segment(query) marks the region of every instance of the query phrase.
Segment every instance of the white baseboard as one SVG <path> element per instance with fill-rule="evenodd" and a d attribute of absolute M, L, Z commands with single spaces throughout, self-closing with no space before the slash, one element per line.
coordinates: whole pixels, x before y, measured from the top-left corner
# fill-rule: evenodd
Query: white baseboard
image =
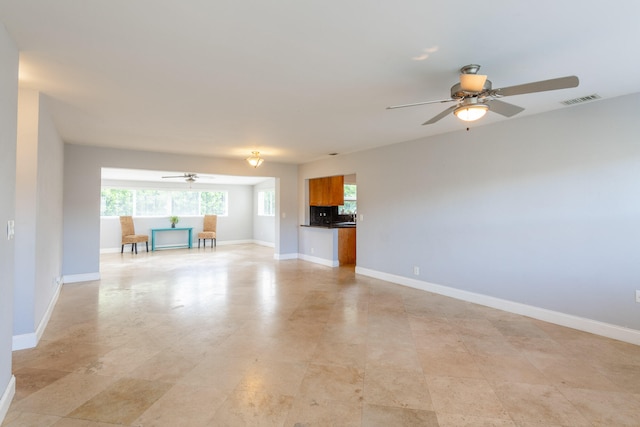
<path fill-rule="evenodd" d="M 300 256 L 296 253 L 290 254 L 276 254 L 278 253 L 274 254 L 274 259 L 279 260 L 285 260 L 298 259 L 299 257 Z"/>
<path fill-rule="evenodd" d="M 27 349 L 36 347 L 38 342 L 38 338 L 36 332 L 31 332 L 33 333 L 29 333 L 17 335 L 13 335 L 12 340 L 12 351 Z"/>
<path fill-rule="evenodd" d="M 533 318 L 555 324 L 638 345 L 640 345 L 640 331 L 594 320 L 524 304 L 471 292 L 400 276 L 389 274 L 356 266 L 355 273 L 422 290 L 489 307 Z"/>
<path fill-rule="evenodd" d="M 298 254 L 298 258 L 307 261 L 323 265 L 330 267 L 338 267 L 339 265 L 339 261 L 337 260 L 330 260 L 322 258 L 310 256 L 305 254 Z"/>
<path fill-rule="evenodd" d="M 16 383 L 15 376 L 12 375 L 7 386 L 2 394 L 0 398 L 0 425 L 5 418 L 8 411 L 13 398 L 15 394 L 15 385 Z"/>
<path fill-rule="evenodd" d="M 121 251 L 121 247 L 117 247 L 119 248 L 101 248 L 100 250 L 100 254 L 113 253 L 118 253 Z"/>
<path fill-rule="evenodd" d="M 257 240 L 253 240 L 253 243 L 257 245 L 264 246 L 268 247 L 275 248 L 275 243 L 271 242 Z"/>
<path fill-rule="evenodd" d="M 61 282 L 56 288 L 47 308 L 35 332 L 25 334 L 15 335 L 12 338 L 12 351 L 13 351 L 36 347 L 43 334 L 47 326 L 59 297 L 62 286 Z"/>
<path fill-rule="evenodd" d="M 85 282 L 90 281 L 101 280 L 100 272 L 90 273 L 70 275 L 63 275 L 63 283 L 67 284 L 72 283 Z"/>
<path fill-rule="evenodd" d="M 216 242 L 216 246 L 236 245 L 243 244 L 255 244 L 274 247 L 275 245 L 271 243 L 266 242 L 262 242 L 251 239 L 247 240 L 229 240 L 223 241 L 217 240 Z M 193 248 L 198 248 L 197 244 L 197 240 L 194 244 L 192 244 Z M 209 246 L 206 247 L 210 247 L 210 243 L 209 241 Z"/>

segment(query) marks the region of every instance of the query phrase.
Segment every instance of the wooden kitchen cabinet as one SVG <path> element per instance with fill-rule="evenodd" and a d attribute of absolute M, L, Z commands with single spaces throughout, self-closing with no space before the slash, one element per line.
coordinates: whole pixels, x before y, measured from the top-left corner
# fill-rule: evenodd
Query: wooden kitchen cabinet
<path fill-rule="evenodd" d="M 310 206 L 339 206 L 344 204 L 344 176 L 338 176 L 326 177 L 311 179 L 309 181 L 309 202 Z"/>
<path fill-rule="evenodd" d="M 348 265 L 356 263 L 356 227 L 351 228 L 342 228 L 338 229 L 338 257 L 339 265 Z"/>
<path fill-rule="evenodd" d="M 326 199 L 325 180 L 324 178 L 309 179 L 309 202 L 310 206 L 327 206 L 321 203 Z"/>

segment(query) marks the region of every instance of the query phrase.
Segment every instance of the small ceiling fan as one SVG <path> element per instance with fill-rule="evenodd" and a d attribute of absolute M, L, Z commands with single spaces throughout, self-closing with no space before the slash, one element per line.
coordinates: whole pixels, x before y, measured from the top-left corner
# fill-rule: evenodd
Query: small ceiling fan
<path fill-rule="evenodd" d="M 167 176 L 162 176 L 162 178 L 182 178 L 187 182 L 191 183 L 195 182 L 198 177 L 198 175 L 194 173 L 184 173 L 183 175 Z"/>
<path fill-rule="evenodd" d="M 450 91 L 451 99 L 438 100 L 391 106 L 386 109 L 392 109 L 439 103 L 455 102 L 456 104 L 448 108 L 422 124 L 425 125 L 433 124 L 452 113 L 462 120 L 467 121 L 474 121 L 480 119 L 490 110 L 506 117 L 511 117 L 524 110 L 524 108 L 499 100 L 502 97 L 577 87 L 580 81 L 577 76 L 568 76 L 496 89 L 492 89 L 492 84 L 486 75 L 479 75 L 480 64 L 469 64 L 460 69 L 460 82 L 452 86 Z"/>

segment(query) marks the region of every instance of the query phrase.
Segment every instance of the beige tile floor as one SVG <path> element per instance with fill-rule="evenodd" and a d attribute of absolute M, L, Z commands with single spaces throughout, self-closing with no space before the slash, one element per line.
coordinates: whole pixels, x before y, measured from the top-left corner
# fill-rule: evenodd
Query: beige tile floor
<path fill-rule="evenodd" d="M 252 245 L 220 246 L 213 248 L 102 255 L 102 281 L 65 285 L 46 331 L 37 348 L 14 352 L 14 372 L 17 382 L 16 396 L 2 426 L 106 427 L 111 426 L 440 426 L 640 426 L 640 347 L 357 275 L 352 267 L 330 268 L 298 260 L 273 261 L 273 249 Z"/>

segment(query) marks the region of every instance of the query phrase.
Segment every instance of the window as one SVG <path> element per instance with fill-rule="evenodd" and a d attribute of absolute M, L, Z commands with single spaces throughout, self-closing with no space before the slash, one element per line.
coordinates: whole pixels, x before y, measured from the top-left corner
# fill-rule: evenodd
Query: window
<path fill-rule="evenodd" d="M 199 193 L 191 191 L 171 191 L 171 215 L 181 216 L 182 215 L 197 215 L 200 213 L 199 198 Z"/>
<path fill-rule="evenodd" d="M 102 189 L 101 194 L 101 216 L 112 216 L 131 215 L 133 211 L 133 190 L 110 188 L 108 189 Z"/>
<path fill-rule="evenodd" d="M 101 216 L 118 216 L 122 215 L 149 216 L 194 215 L 214 214 L 225 217 L 228 213 L 228 199 L 226 191 L 174 191 L 146 189 L 101 188 Z"/>
<path fill-rule="evenodd" d="M 169 206 L 170 196 L 170 192 L 159 190 L 135 190 L 135 210 L 133 215 L 142 216 L 166 216 L 171 215 L 170 204 Z"/>
<path fill-rule="evenodd" d="M 357 188 L 355 184 L 344 184 L 344 205 L 339 206 L 338 213 L 341 215 L 355 215 L 357 212 Z"/>
<path fill-rule="evenodd" d="M 209 214 L 213 214 L 221 216 L 226 216 L 228 211 L 228 207 L 227 192 L 220 191 L 216 192 L 200 192 L 200 215 Z"/>
<path fill-rule="evenodd" d="M 258 216 L 275 216 L 275 190 L 260 190 L 258 193 Z"/>

